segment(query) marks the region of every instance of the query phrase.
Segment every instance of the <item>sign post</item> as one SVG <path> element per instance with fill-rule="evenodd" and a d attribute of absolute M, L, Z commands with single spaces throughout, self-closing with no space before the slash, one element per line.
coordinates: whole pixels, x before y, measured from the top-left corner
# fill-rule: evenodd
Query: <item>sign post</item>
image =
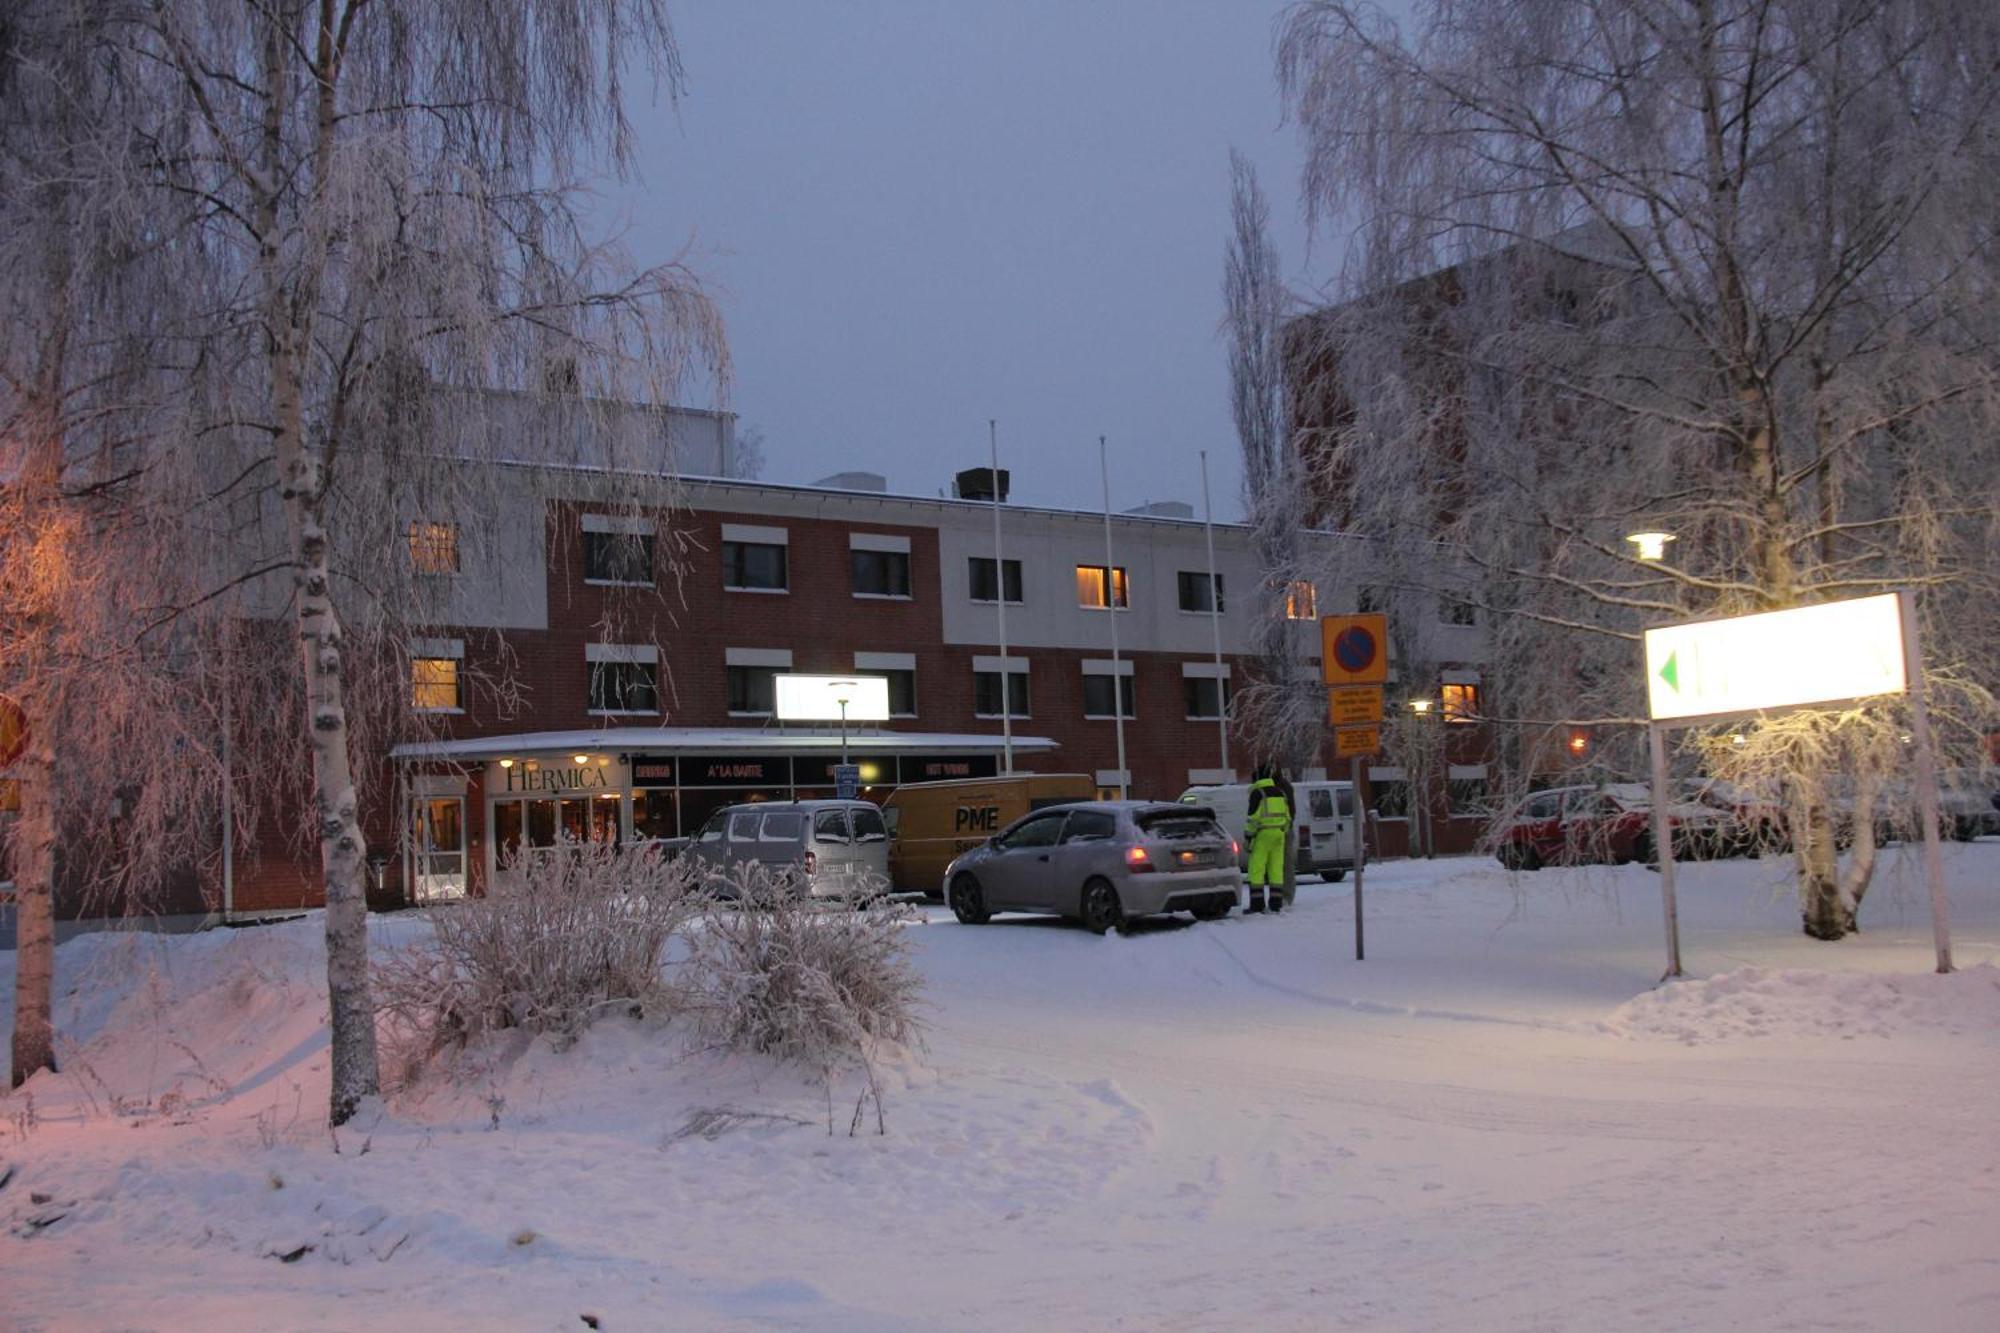
<path fill-rule="evenodd" d="M 1664 734 L 1671 727 L 1715 723 L 1795 707 L 1906 693 L 1909 699 L 1938 973 L 1951 972 L 1948 913 L 1937 822 L 1936 762 L 1924 688 L 1913 593 L 1906 591 L 1786 610 L 1649 629 L 1644 636 L 1656 852 L 1659 858 L 1667 931 L 1668 977 L 1681 975 Z"/>
<path fill-rule="evenodd" d="M 1328 686 L 1329 720 L 1335 731 L 1335 757 L 1350 759 L 1354 828 L 1354 864 L 1355 960 L 1365 961 L 1363 869 L 1366 859 L 1366 834 L 1361 802 L 1361 768 L 1363 759 L 1381 749 L 1379 727 L 1383 717 L 1387 661 L 1386 617 L 1375 612 L 1322 618 L 1322 677 Z"/>

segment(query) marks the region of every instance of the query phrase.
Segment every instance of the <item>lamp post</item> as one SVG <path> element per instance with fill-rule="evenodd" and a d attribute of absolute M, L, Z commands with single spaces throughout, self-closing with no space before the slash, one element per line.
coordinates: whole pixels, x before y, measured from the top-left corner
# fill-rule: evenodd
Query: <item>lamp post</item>
<path fill-rule="evenodd" d="M 1416 723 L 1416 738 L 1417 780 L 1412 782 L 1416 818 L 1426 859 L 1434 859 L 1434 837 L 1432 821 L 1432 795 L 1429 784 L 1431 733 L 1431 720 L 1435 715 L 1435 701 L 1427 698 L 1411 699 L 1408 705 Z"/>

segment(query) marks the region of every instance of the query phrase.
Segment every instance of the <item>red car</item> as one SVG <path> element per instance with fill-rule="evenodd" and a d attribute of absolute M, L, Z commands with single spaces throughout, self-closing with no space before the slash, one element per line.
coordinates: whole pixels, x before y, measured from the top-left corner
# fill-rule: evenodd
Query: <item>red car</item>
<path fill-rule="evenodd" d="M 1581 786 L 1551 789 L 1531 795 L 1502 828 L 1496 856 L 1510 870 L 1534 870 L 1546 864 L 1621 863 L 1653 860 L 1652 810 L 1649 790 L 1640 784 L 1617 784 L 1604 788 Z M 1707 854 L 1724 841 L 1727 816 L 1704 806 L 1676 802 L 1667 810 L 1676 855 Z"/>

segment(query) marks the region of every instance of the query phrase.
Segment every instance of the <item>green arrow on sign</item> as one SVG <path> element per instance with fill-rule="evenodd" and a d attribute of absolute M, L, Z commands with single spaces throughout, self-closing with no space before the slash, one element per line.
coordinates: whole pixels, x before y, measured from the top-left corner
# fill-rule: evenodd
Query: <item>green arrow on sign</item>
<path fill-rule="evenodd" d="M 1668 658 L 1662 666 L 1658 674 L 1673 691 L 1678 692 L 1677 649 Z"/>

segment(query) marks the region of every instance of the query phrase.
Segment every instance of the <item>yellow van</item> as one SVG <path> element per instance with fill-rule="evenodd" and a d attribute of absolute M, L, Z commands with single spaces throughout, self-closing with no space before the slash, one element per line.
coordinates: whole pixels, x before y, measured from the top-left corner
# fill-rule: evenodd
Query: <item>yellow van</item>
<path fill-rule="evenodd" d="M 1096 782 L 1090 774 L 1012 774 L 981 779 L 958 779 L 900 785 L 887 796 L 882 813 L 890 831 L 889 880 L 898 891 L 921 891 L 933 898 L 942 898 L 944 870 L 956 856 L 978 846 L 1024 814 L 1047 806 L 1096 799 Z"/>

